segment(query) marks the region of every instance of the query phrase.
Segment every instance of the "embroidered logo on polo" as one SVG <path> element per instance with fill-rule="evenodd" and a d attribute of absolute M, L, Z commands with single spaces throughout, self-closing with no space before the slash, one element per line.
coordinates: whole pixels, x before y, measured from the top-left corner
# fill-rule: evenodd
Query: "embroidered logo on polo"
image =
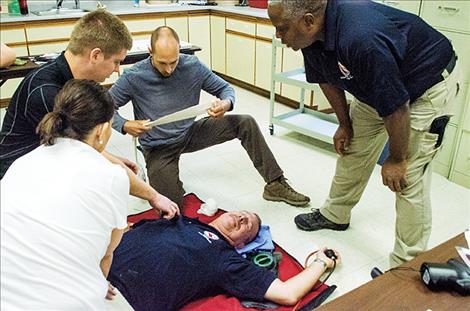
<path fill-rule="evenodd" d="M 353 76 L 352 76 L 350 71 L 342 64 L 338 61 L 338 66 L 343 76 L 341 77 L 340 78 L 340 79 L 344 79 L 349 80 L 353 79 Z"/>
<path fill-rule="evenodd" d="M 211 232 L 207 231 L 204 231 L 204 233 L 198 232 L 201 236 L 205 238 L 209 243 L 212 243 L 211 239 L 212 240 L 219 240 L 219 237 L 215 234 Z"/>

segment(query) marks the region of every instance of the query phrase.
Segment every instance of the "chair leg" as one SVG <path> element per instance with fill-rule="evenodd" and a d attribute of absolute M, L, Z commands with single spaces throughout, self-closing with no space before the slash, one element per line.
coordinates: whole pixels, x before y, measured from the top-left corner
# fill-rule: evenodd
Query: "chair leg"
<path fill-rule="evenodd" d="M 148 180 L 145 167 L 141 162 L 139 158 L 138 150 L 141 151 L 140 147 L 139 149 L 138 141 L 137 137 L 133 137 L 134 150 L 135 154 L 135 161 L 139 169 L 138 173 L 137 175 L 145 182 L 149 181 Z"/>

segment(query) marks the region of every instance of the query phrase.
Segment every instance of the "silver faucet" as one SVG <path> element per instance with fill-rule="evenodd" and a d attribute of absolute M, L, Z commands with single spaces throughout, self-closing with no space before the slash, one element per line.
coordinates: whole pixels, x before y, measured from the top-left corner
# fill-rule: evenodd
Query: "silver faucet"
<path fill-rule="evenodd" d="M 96 8 L 99 9 L 106 9 L 106 5 L 104 5 L 99 1 L 97 1 L 97 3 Z"/>
<path fill-rule="evenodd" d="M 56 0 L 56 9 L 59 11 L 62 6 L 62 4 L 64 0 Z M 73 8 L 77 9 L 80 9 L 80 0 L 75 0 L 75 7 Z"/>

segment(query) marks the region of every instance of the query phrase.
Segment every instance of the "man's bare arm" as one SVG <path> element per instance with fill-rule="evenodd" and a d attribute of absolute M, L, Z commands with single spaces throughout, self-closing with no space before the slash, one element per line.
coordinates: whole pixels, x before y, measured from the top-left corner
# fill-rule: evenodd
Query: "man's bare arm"
<path fill-rule="evenodd" d="M 338 154 L 343 155 L 348 150 L 350 142 L 353 136 L 352 124 L 349 116 L 349 112 L 346 99 L 345 92 L 342 90 L 332 85 L 328 84 L 320 84 L 320 87 L 334 110 L 339 122 L 339 126 L 333 138 L 334 144 L 335 149 Z"/>
<path fill-rule="evenodd" d="M 389 136 L 390 155 L 385 161 L 382 167 L 382 174 L 383 184 L 389 187 L 393 192 L 401 192 L 406 186 L 406 182 L 405 177 L 407 169 L 407 163 L 406 159 L 408 150 L 410 131 L 410 117 L 409 102 L 407 102 L 390 115 L 384 118 L 384 124 Z"/>
<path fill-rule="evenodd" d="M 334 264 L 333 260 L 324 255 L 325 247 L 317 252 L 317 258 L 321 261 L 314 261 L 304 270 L 297 275 L 284 282 L 277 278 L 269 287 L 264 297 L 266 299 L 282 305 L 294 305 L 309 292 L 320 278 L 327 268 L 331 268 Z M 339 255 L 335 250 L 336 258 L 336 264 L 340 264 L 341 260 Z"/>

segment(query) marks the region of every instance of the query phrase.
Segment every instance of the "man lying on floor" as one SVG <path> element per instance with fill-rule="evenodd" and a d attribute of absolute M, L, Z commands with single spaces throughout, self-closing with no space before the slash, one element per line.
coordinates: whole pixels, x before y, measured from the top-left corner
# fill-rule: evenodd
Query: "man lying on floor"
<path fill-rule="evenodd" d="M 262 301 L 266 299 L 282 305 L 293 305 L 309 292 L 326 269 L 333 266 L 333 261 L 323 253 L 324 249 L 317 253 L 317 258 L 301 273 L 284 282 L 277 278 L 273 272 L 257 266 L 237 253 L 235 248 L 240 248 L 256 238 L 261 224 L 260 218 L 256 214 L 245 211 L 225 213 L 207 225 L 194 219 L 181 216 L 175 220 L 161 220 L 141 222 L 133 229 L 125 234 L 115 253 L 108 280 L 116 286 L 135 310 L 176 310 L 188 303 L 203 297 L 227 294 L 243 300 Z M 337 265 L 340 260 L 337 253 Z"/>

